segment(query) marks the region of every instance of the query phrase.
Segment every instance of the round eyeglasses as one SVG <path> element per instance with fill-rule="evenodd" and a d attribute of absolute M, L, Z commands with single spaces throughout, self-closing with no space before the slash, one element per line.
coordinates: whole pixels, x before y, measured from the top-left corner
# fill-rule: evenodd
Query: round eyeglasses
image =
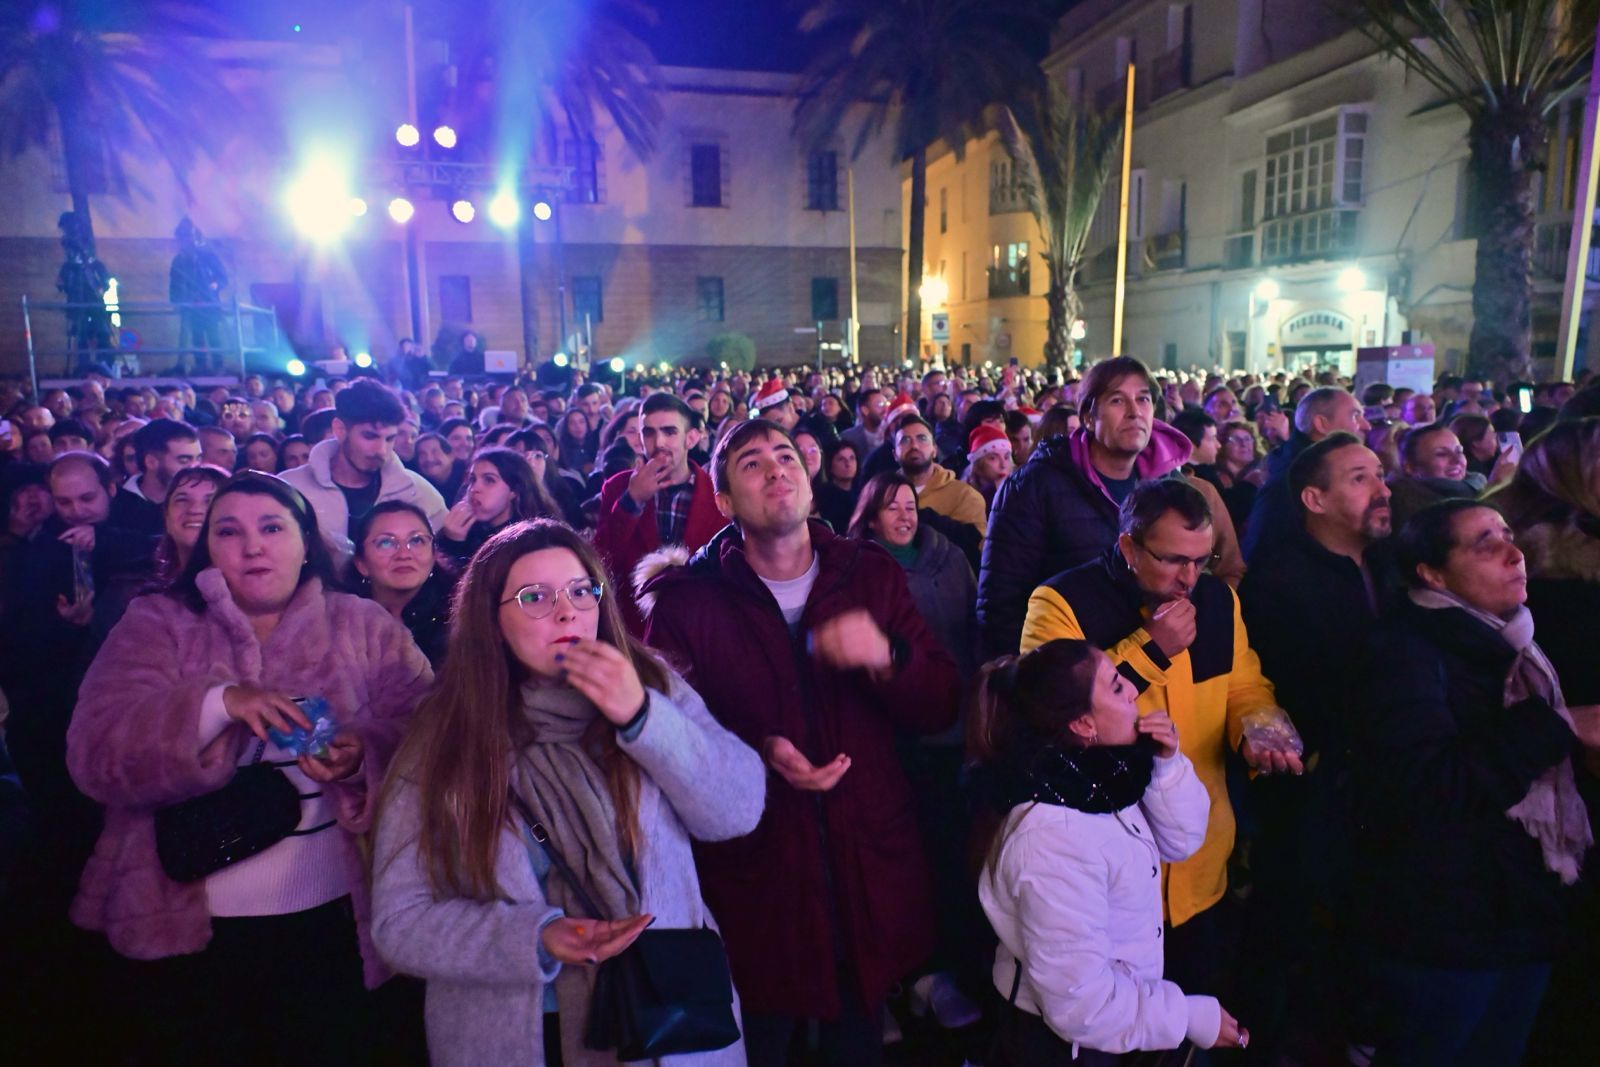
<path fill-rule="evenodd" d="M 575 610 L 589 611 L 597 609 L 604 592 L 603 583 L 590 578 L 578 578 L 563 586 L 552 587 L 539 584 L 533 584 L 522 587 L 511 597 L 501 601 L 501 605 L 515 603 L 526 616 L 533 619 L 542 619 L 553 613 L 560 595 L 564 593 Z"/>
<path fill-rule="evenodd" d="M 395 553 L 402 545 L 412 552 L 419 554 L 431 552 L 433 544 L 433 537 L 422 534 L 414 534 L 403 541 L 394 535 L 382 535 L 370 541 L 370 546 L 373 551 L 386 555 Z"/>

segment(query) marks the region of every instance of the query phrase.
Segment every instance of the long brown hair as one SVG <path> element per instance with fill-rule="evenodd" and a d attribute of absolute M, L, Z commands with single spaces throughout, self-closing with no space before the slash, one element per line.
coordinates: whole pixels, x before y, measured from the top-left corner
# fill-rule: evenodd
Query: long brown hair
<path fill-rule="evenodd" d="M 1591 487 L 1590 474 L 1600 461 L 1600 416 L 1558 422 L 1530 442 L 1510 483 L 1486 496 L 1487 500 L 1502 511 L 1511 527 L 1519 533 L 1545 522 L 1569 522 L 1583 517 L 1600 518 L 1600 499 Z"/>
<path fill-rule="evenodd" d="M 626 629 L 610 577 L 597 552 L 572 529 L 559 521 L 541 519 L 514 523 L 490 537 L 469 562 L 455 593 L 448 653 L 434 688 L 419 706 L 395 760 L 390 790 L 403 778 L 416 787 L 420 798 L 418 853 L 436 894 L 486 901 L 504 898 L 494 874 L 499 834 L 508 817 L 512 754 L 535 739 L 520 710 L 519 690 L 528 673 L 505 642 L 497 620 L 502 594 L 511 566 L 529 553 L 552 548 L 567 548 L 606 589 L 599 606 L 598 638 L 615 646 L 632 663 L 646 689 L 666 690 L 667 670 Z M 618 834 L 624 856 L 638 856 L 641 843 L 637 812 L 638 772 L 634 762 L 620 751 L 609 723 L 599 716 L 585 741 L 604 769 L 618 817 Z"/>
<path fill-rule="evenodd" d="M 1003 656 L 984 665 L 980 671 L 972 713 L 967 717 L 967 757 L 997 777 L 1020 772 L 1036 753 L 1053 744 L 1083 744 L 1067 727 L 1091 711 L 1097 661 L 1095 648 L 1084 641 L 1057 638 L 1019 656 Z M 975 821 L 972 854 L 990 868 L 998 860 L 1001 819 L 996 812 L 983 812 Z"/>
<path fill-rule="evenodd" d="M 900 470 L 881 472 L 868 481 L 862 490 L 848 527 L 848 536 L 868 541 L 874 536 L 871 526 L 901 487 L 911 488 L 915 501 L 918 495 L 914 484 Z"/>

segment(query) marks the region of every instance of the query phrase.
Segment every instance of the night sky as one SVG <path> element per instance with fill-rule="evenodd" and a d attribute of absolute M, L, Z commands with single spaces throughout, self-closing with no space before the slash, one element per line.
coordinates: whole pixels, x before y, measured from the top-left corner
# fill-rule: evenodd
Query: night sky
<path fill-rule="evenodd" d="M 659 15 L 656 26 L 639 28 L 661 63 L 668 65 L 798 72 L 811 57 L 810 41 L 795 28 L 809 0 L 647 0 Z M 311 42 L 335 42 L 369 33 L 372 1 L 330 5 L 326 0 L 210 0 L 210 6 L 248 36 L 273 39 L 301 39 Z M 455 0 L 416 0 L 420 24 L 426 24 L 429 12 Z M 1047 9 L 1059 14 L 1076 0 L 1039 0 Z M 1041 39 L 1038 49 L 1041 59 L 1049 43 Z M 88 3 L 110 3 L 114 0 L 84 0 Z"/>

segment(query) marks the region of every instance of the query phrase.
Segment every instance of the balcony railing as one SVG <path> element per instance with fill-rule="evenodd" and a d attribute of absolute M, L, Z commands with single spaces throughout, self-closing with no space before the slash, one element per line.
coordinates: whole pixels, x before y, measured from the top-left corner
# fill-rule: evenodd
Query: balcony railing
<path fill-rule="evenodd" d="M 1030 209 L 1018 185 L 1014 181 L 1003 185 L 991 185 L 989 199 L 989 215 L 996 215 L 1026 211 Z"/>
<path fill-rule="evenodd" d="M 1563 217 L 1536 222 L 1532 266 L 1534 275 L 1545 279 L 1564 280 L 1566 274 L 1569 245 L 1572 234 L 1572 224 L 1570 218 Z M 1600 244 L 1592 239 L 1585 270 L 1586 278 L 1592 281 L 1600 280 Z"/>
<path fill-rule="evenodd" d="M 1175 232 L 1147 237 L 1143 243 L 1143 262 L 1146 271 L 1155 272 L 1182 269 L 1186 264 L 1186 235 L 1184 231 Z"/>
<path fill-rule="evenodd" d="M 1356 224 L 1359 213 L 1355 208 L 1334 208 L 1272 219 L 1262 223 L 1260 260 L 1263 265 L 1331 258 L 1347 255 L 1356 250 Z"/>

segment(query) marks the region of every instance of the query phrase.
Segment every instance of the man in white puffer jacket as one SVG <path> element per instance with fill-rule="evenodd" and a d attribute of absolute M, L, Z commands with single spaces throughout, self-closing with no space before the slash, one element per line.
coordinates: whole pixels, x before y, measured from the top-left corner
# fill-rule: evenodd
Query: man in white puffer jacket
<path fill-rule="evenodd" d="M 1014 757 L 995 750 L 983 761 L 995 777 L 1000 808 L 1009 807 L 978 886 L 982 905 L 999 938 L 993 975 L 996 988 L 1018 1009 L 1001 1027 L 998 1067 L 1052 1061 L 1046 1051 L 1058 1041 L 1070 1047 L 1077 1063 L 1096 1064 L 1102 1054 L 1177 1048 L 1186 1039 L 1200 1048 L 1247 1044 L 1248 1038 L 1213 996 L 1188 994 L 1163 977 L 1162 863 L 1180 861 L 1198 850 L 1205 837 L 1210 801 L 1189 760 L 1177 751 L 1177 734 L 1169 718 L 1157 712 L 1138 720 L 1132 689 L 1103 654 L 1066 640 L 1050 642 L 986 676 L 984 700 L 1000 709 L 987 728 L 993 750 L 1015 749 Z M 1067 719 L 1064 740 L 1051 741 L 1048 719 Z M 1083 661 L 1074 667 L 1031 662 L 1043 652 L 1053 659 Z M 1074 701 L 1072 682 L 1091 678 L 1094 688 Z"/>

